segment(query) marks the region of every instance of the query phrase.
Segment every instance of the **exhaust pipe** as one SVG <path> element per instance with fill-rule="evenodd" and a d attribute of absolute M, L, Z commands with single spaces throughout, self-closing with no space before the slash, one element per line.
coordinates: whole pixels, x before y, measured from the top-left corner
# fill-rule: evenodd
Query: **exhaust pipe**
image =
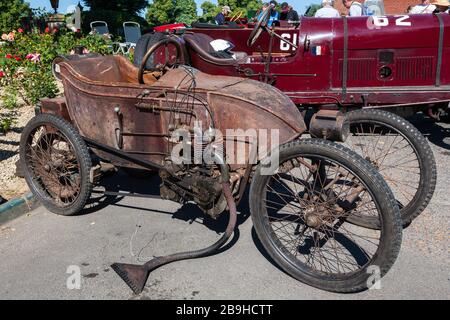
<path fill-rule="evenodd" d="M 222 189 L 229 208 L 229 221 L 225 232 L 220 239 L 209 247 L 195 251 L 183 252 L 161 257 L 157 257 L 147 262 L 143 265 L 126 264 L 120 263 L 115 263 L 111 265 L 112 269 L 117 273 L 132 290 L 136 294 L 140 294 L 143 290 L 148 279 L 150 272 L 164 265 L 177 261 L 199 258 L 211 255 L 223 246 L 231 236 L 235 228 L 237 220 L 237 212 L 236 205 L 233 198 L 229 181 L 230 177 L 228 169 L 221 158 L 215 157 L 220 160 L 219 164 L 222 174 Z"/>

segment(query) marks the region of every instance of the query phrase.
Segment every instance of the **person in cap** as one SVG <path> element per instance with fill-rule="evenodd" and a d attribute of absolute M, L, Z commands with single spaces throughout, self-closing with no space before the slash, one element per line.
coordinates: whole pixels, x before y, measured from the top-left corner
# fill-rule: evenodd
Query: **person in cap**
<path fill-rule="evenodd" d="M 436 6 L 432 4 L 430 0 L 422 0 L 420 4 L 416 5 L 410 10 L 410 14 L 431 14 L 436 10 Z"/>
<path fill-rule="evenodd" d="M 340 17 L 340 15 L 339 11 L 334 8 L 334 0 L 322 0 L 322 8 L 316 11 L 315 16 L 315 17 L 322 18 L 327 18 Z"/>
<path fill-rule="evenodd" d="M 289 21 L 295 21 L 295 22 L 299 21 L 299 16 L 296 10 L 292 9 L 294 8 L 286 2 L 283 2 L 281 5 L 281 9 L 280 20 Z"/>
<path fill-rule="evenodd" d="M 222 9 L 222 11 L 216 15 L 215 19 L 215 23 L 218 25 L 224 25 L 227 17 L 231 11 L 230 7 L 228 6 L 223 6 Z"/>
<path fill-rule="evenodd" d="M 434 3 L 431 4 L 434 5 L 436 8 L 434 12 L 435 13 L 445 13 L 449 11 L 450 3 L 448 0 L 440 0 L 432 2 Z"/>

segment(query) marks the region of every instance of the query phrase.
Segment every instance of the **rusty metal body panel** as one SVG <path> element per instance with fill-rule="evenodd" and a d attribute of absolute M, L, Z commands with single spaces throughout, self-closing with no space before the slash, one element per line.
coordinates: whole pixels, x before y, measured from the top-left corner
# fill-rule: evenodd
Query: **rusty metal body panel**
<path fill-rule="evenodd" d="M 295 139 L 306 130 L 302 116 L 291 100 L 277 89 L 253 80 L 232 77 L 207 75 L 194 69 L 179 68 L 170 71 L 157 81 L 149 74 L 145 80 L 150 84 L 142 85 L 137 83 L 137 68 L 121 56 L 110 56 L 69 61 L 60 63 L 60 72 L 64 86 L 68 113 L 72 122 L 85 137 L 134 155 L 146 160 L 161 164 L 171 151 L 170 130 L 171 117 L 175 110 L 179 113 L 181 122 L 191 126 L 195 120 L 202 121 L 203 129 L 210 127 L 221 130 L 224 134 L 228 129 L 280 129 L 280 144 Z M 120 166 L 137 166 L 111 155 L 97 150 L 98 155 Z M 192 91 L 192 76 L 196 88 Z"/>

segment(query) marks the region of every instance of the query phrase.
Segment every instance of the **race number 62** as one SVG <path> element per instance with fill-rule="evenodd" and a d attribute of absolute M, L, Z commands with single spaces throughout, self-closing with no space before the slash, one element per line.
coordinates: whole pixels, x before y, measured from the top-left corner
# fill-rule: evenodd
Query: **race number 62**
<path fill-rule="evenodd" d="M 369 29 L 373 29 L 374 28 L 378 29 L 382 27 L 386 27 L 390 25 L 389 19 L 385 16 L 370 16 L 368 20 L 368 25 Z M 408 27 L 412 26 L 411 20 L 410 22 L 409 19 L 409 15 L 396 15 L 395 17 L 394 15 L 395 21 L 395 25 L 398 26 L 404 26 Z"/>

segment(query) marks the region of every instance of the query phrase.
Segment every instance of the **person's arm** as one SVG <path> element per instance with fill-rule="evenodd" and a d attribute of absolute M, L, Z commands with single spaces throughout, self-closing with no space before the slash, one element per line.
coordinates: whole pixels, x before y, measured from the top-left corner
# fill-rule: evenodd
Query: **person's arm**
<path fill-rule="evenodd" d="M 217 14 L 215 19 L 216 23 L 216 24 L 221 25 L 223 25 L 225 22 L 225 18 L 223 14 L 222 13 L 218 13 L 220 14 Z"/>

